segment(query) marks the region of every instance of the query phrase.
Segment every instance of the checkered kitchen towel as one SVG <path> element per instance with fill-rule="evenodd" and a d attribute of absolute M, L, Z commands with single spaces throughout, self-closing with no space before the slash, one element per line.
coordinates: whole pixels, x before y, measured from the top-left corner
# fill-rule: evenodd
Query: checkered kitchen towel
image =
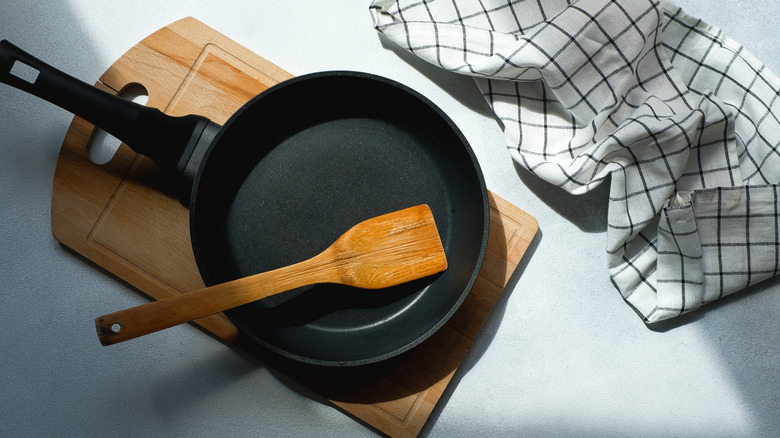
<path fill-rule="evenodd" d="M 650 0 L 375 0 L 370 7 L 376 30 L 423 59 L 451 71 L 471 75 L 503 125 L 506 145 L 514 159 L 537 176 L 574 194 L 584 193 L 605 181 L 610 181 L 607 241 L 609 275 L 624 298 L 649 323 L 669 319 L 775 275 L 780 271 L 780 122 L 779 79 L 735 42 L 723 36 L 719 30 L 690 16 L 669 2 Z"/>

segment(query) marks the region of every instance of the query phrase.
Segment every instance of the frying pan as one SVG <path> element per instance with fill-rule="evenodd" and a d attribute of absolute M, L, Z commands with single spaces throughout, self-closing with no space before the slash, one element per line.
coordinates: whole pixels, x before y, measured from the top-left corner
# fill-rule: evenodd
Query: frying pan
<path fill-rule="evenodd" d="M 365 73 L 341 71 L 315 73 L 287 80 L 262 92 L 239 109 L 222 127 L 196 115 L 176 117 L 115 97 L 51 67 L 4 40 L 0 44 L 0 80 L 56 104 L 111 133 L 139 153 L 151 157 L 160 171 L 173 176 L 172 188 L 190 211 L 190 232 L 195 257 L 204 282 L 210 285 L 295 263 L 323 250 L 349 227 L 365 219 L 419 204 L 430 205 L 448 258 L 449 270 L 439 275 L 379 291 L 368 292 L 344 286 L 325 284 L 302 288 L 225 312 L 245 336 L 281 356 L 310 364 L 331 366 L 368 364 L 393 357 L 421 343 L 446 322 L 468 294 L 477 277 L 487 245 L 489 214 L 484 178 L 469 143 L 448 116 L 418 92 L 389 79 Z M 32 79 L 15 72 L 19 69 L 33 69 Z"/>

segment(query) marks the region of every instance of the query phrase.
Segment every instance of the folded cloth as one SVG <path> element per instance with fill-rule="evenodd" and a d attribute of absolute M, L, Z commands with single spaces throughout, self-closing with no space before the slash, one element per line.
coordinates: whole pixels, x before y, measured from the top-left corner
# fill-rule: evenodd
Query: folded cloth
<path fill-rule="evenodd" d="M 606 250 L 610 278 L 623 297 L 647 323 L 669 319 L 780 273 L 780 122 L 779 79 L 743 48 L 720 31 L 663 0 L 534 0 L 374 0 L 370 8 L 376 29 L 394 42 L 427 61 L 451 71 L 471 75 L 502 124 L 506 145 L 512 157 L 535 175 L 574 194 L 585 193 L 608 179 L 610 185 Z"/>

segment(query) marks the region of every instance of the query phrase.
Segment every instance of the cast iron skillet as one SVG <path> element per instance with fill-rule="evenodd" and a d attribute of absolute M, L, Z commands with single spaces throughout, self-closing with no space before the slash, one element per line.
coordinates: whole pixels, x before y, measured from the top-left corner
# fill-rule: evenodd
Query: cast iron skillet
<path fill-rule="evenodd" d="M 380 291 L 368 291 L 328 284 L 303 288 L 225 312 L 241 332 L 264 347 L 283 356 L 315 365 L 360 365 L 384 360 L 414 347 L 435 332 L 452 315 L 469 292 L 477 276 L 486 249 L 489 218 L 485 184 L 473 152 L 455 124 L 431 102 L 408 87 L 375 75 L 352 72 L 326 72 L 296 77 L 268 89 L 241 107 L 222 128 L 199 116 L 172 117 L 112 96 L 58 71 L 4 41 L 0 45 L 0 80 L 72 111 L 119 138 L 137 152 L 153 158 L 161 172 L 175 173 L 180 199 L 190 207 L 191 240 L 198 266 L 206 284 L 215 284 L 301 261 L 322 251 L 350 226 L 374 216 L 423 203 L 431 206 L 448 259 L 449 269 L 442 274 Z M 9 72 L 17 61 L 39 71 L 33 83 Z"/>

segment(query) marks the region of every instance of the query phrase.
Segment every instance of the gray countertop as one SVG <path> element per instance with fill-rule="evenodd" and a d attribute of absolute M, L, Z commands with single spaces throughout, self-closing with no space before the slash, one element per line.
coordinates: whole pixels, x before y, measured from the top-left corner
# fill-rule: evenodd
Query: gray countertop
<path fill-rule="evenodd" d="M 514 165 L 504 147 L 500 129 L 470 78 L 447 73 L 392 48 L 374 32 L 365 1 L 267 1 L 109 2 L 93 0 L 43 1 L 24 0 L 0 5 L 0 39 L 7 39 L 77 77 L 92 83 L 121 55 L 148 34 L 182 17 L 193 16 L 295 75 L 330 69 L 361 70 L 389 77 L 420 91 L 447 112 L 468 138 L 483 168 L 488 188 L 537 218 L 541 228 L 510 290 L 506 290 L 422 433 L 427 437 L 514 436 L 644 436 L 769 437 L 780 431 L 780 281 L 771 280 L 675 320 L 649 329 L 623 300 L 610 282 L 605 267 L 606 187 L 576 198 L 542 182 Z M 65 111 L 0 84 L 0 351 L 0 436 L 188 436 L 376 436 L 376 432 L 365 427 L 253 357 L 240 354 L 188 324 L 136 341 L 105 348 L 96 341 L 94 317 L 146 301 L 136 290 L 57 243 L 50 233 L 51 185 L 59 149 L 72 116 Z M 780 72 L 777 30 L 780 13 L 774 2 L 678 0 L 687 11 L 723 29 L 776 72 Z"/>

